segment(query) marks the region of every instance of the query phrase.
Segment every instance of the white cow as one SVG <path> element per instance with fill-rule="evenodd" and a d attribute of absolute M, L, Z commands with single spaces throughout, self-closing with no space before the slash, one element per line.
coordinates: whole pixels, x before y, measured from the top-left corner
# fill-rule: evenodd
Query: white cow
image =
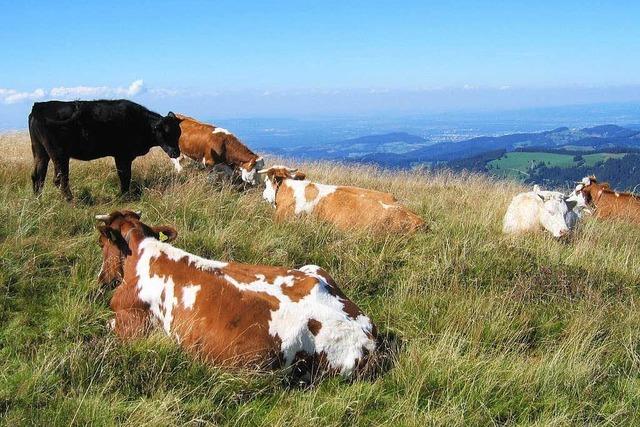
<path fill-rule="evenodd" d="M 577 197 L 572 195 L 567 198 L 563 193 L 554 191 L 542 191 L 536 184 L 532 191 L 518 194 L 512 200 L 505 215 L 503 223 L 503 232 L 509 234 L 536 231 L 543 228 L 550 232 L 553 236 L 559 238 L 568 234 L 577 223 L 582 209 L 586 205 L 582 199 L 583 204 L 579 209 L 575 210 L 581 202 Z"/>

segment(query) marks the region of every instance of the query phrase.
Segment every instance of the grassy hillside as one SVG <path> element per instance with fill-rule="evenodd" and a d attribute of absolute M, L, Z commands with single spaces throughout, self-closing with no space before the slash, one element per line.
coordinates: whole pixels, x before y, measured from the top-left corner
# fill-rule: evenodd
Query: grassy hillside
<path fill-rule="evenodd" d="M 486 164 L 492 174 L 499 177 L 508 177 L 520 179 L 525 175 L 532 162 L 540 163 L 545 162 L 548 167 L 558 167 L 565 168 L 578 166 L 573 155 L 539 152 L 512 152 L 504 155 L 498 159 L 492 160 Z M 624 157 L 626 153 L 596 153 L 592 154 L 584 154 L 582 157 L 584 161 L 584 166 L 593 167 L 597 162 L 605 160 L 609 158 L 620 158 Z"/>
<path fill-rule="evenodd" d="M 638 304 L 640 276 L 640 228 L 623 223 L 588 220 L 573 241 L 564 244 L 542 234 L 513 239 L 501 236 L 501 218 L 512 195 L 522 189 L 514 184 L 473 175 L 391 173 L 369 168 L 318 163 L 298 165 L 311 179 L 390 191 L 430 222 L 431 232 L 409 238 L 341 232 L 311 220 L 273 223 L 271 207 L 261 201 L 261 189 L 240 193 L 231 188 L 212 185 L 197 167 L 176 178 L 167 157 L 159 151 L 134 162 L 134 181 L 142 191 L 139 197 L 121 201 L 112 160 L 72 163 L 71 183 L 77 199 L 74 206 L 64 202 L 48 177 L 44 193 L 38 200 L 31 195 L 31 153 L 25 134 L 0 136 L 0 420 L 1 424 L 190 425 L 448 425 L 531 424 L 541 425 L 636 424 L 640 421 L 640 315 Z M 293 266 L 316 263 L 330 271 L 347 294 L 371 316 L 383 332 L 394 332 L 404 343 L 392 370 L 375 380 L 358 382 L 330 379 L 309 390 L 285 388 L 282 373 L 224 371 L 195 361 L 159 332 L 136 343 L 121 344 L 106 329 L 109 295 L 98 292 L 96 281 L 101 261 L 93 215 L 125 207 L 143 210 L 143 218 L 151 224 L 173 223 L 180 233 L 175 245 L 200 255 L 225 260 Z"/>

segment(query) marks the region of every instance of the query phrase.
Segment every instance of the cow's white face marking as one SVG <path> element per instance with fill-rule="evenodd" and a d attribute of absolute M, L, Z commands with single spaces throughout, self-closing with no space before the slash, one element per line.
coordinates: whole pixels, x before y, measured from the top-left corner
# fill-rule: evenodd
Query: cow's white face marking
<path fill-rule="evenodd" d="M 266 175 L 264 179 L 265 188 L 263 191 L 263 199 L 272 205 L 275 206 L 276 198 L 276 189 L 270 178 Z"/>
<path fill-rule="evenodd" d="M 183 168 L 180 163 L 181 163 L 181 160 L 185 157 L 182 154 L 176 158 L 171 158 L 171 162 L 172 161 L 177 172 L 179 173 L 181 172 Z"/>
<path fill-rule="evenodd" d="M 554 237 L 561 237 L 569 231 L 565 217 L 569 209 L 563 199 L 555 198 L 550 199 L 543 202 L 543 207 L 540 212 L 540 222 L 543 227 L 550 232 L 551 232 Z"/>
<path fill-rule="evenodd" d="M 241 173 L 241 179 L 245 182 L 254 185 L 256 184 L 256 169 L 254 168 L 248 171 L 242 167 L 240 167 Z"/>
<path fill-rule="evenodd" d="M 258 184 L 258 176 L 257 171 L 264 169 L 264 161 L 262 157 L 259 157 L 256 161 L 252 169 L 247 170 L 240 166 L 242 180 L 252 185 Z"/>
<path fill-rule="evenodd" d="M 584 195 L 581 191 L 583 187 L 580 183 L 576 188 L 565 200 L 571 202 L 576 202 L 576 205 L 574 209 L 579 211 L 588 207 L 587 202 Z"/>
<path fill-rule="evenodd" d="M 282 183 L 293 190 L 295 203 L 294 208 L 295 214 L 306 213 L 311 213 L 321 200 L 325 197 L 335 192 L 338 186 L 311 183 L 305 180 L 298 180 L 288 179 Z M 314 199 L 309 201 L 306 198 L 305 192 L 307 185 L 314 185 L 318 192 L 318 193 Z"/>
<path fill-rule="evenodd" d="M 289 270 L 288 274 L 276 277 L 272 282 L 267 281 L 266 275 L 256 274 L 253 282 L 245 283 L 222 270 L 220 276 L 233 286 L 242 291 L 265 293 L 274 297 L 279 301 L 278 308 L 272 311 L 269 323 L 269 334 L 281 341 L 281 349 L 286 365 L 290 365 L 298 352 L 305 352 L 310 355 L 323 353 L 330 367 L 344 375 L 351 374 L 366 351 L 375 351 L 375 342 L 371 336 L 373 325 L 368 317 L 362 314 L 353 319 L 344 311 L 345 301 L 333 294 L 327 280 L 320 274 L 318 266 L 306 266 L 296 270 Z M 171 276 L 150 276 L 150 265 L 152 260 L 162 255 L 176 261 L 185 257 L 193 267 L 205 270 L 220 270 L 227 266 L 227 263 L 203 259 L 151 238 L 141 241 L 139 248 L 140 257 L 136 265 L 136 272 L 139 278 L 137 286 L 139 298 L 149 305 L 153 317 L 163 328 L 168 335 L 181 339 L 171 329 L 174 316 L 172 311 L 178 303 L 175 293 L 175 284 Z M 283 292 L 296 283 L 295 271 L 316 279 L 316 283 L 307 295 L 295 302 Z M 207 286 L 217 285 L 202 283 L 182 286 L 182 304 L 185 309 L 196 310 L 195 302 L 199 292 L 204 292 Z M 320 322 L 321 326 L 314 334 L 309 328 L 310 319 Z M 207 312 L 198 314 L 206 316 Z"/>
<path fill-rule="evenodd" d="M 196 296 L 201 287 L 200 285 L 189 285 L 191 286 L 186 286 L 182 288 L 182 304 L 185 309 L 192 309 L 194 304 L 196 300 Z"/>
<path fill-rule="evenodd" d="M 231 132 L 230 132 L 226 129 L 220 127 L 216 127 L 212 132 L 213 133 L 221 133 L 229 135 L 231 135 Z"/>

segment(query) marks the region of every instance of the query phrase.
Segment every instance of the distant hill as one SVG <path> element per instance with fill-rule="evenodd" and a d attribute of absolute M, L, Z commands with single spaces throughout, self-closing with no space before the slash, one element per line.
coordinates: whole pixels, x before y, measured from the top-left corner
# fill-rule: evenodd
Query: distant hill
<path fill-rule="evenodd" d="M 577 149 L 584 152 L 614 148 L 640 148 L 640 130 L 629 129 L 614 125 L 603 125 L 594 127 L 581 129 L 570 129 L 564 126 L 545 132 L 512 134 L 494 137 L 488 136 L 474 138 L 455 143 L 447 142 L 421 147 L 417 149 L 403 153 L 373 153 L 362 156 L 359 161 L 378 164 L 382 166 L 396 168 L 404 168 L 413 166 L 417 164 L 447 162 L 479 156 L 487 152 L 496 152 L 500 150 L 511 151 L 532 146 L 543 148 L 566 149 Z"/>
<path fill-rule="evenodd" d="M 349 139 L 337 142 L 325 143 L 318 143 L 312 146 L 307 145 L 288 147 L 279 150 L 274 154 L 280 154 L 316 160 L 341 160 L 361 162 L 363 158 L 370 154 L 391 155 L 395 155 L 412 151 L 425 146 L 430 143 L 424 138 L 404 132 L 393 132 L 395 133 L 378 134 Z"/>

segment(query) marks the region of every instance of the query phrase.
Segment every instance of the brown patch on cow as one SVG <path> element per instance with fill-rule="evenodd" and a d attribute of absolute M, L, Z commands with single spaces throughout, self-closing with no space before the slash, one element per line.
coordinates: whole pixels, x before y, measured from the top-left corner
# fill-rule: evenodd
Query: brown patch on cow
<path fill-rule="evenodd" d="M 258 156 L 254 153 L 234 135 L 221 132 L 213 133 L 216 127 L 212 125 L 200 122 L 197 120 L 187 116 L 176 115 L 183 120 L 180 122 L 181 133 L 179 141 L 180 152 L 193 160 L 211 167 L 221 163 L 231 165 L 235 167 L 243 167 L 247 170 L 254 166 Z"/>
<path fill-rule="evenodd" d="M 295 282 L 292 286 L 288 286 L 284 284 L 280 286 L 283 294 L 287 296 L 291 301 L 296 302 L 300 301 L 301 299 L 310 294 L 311 290 L 319 283 L 315 278 L 308 276 L 304 276 L 304 278 Z"/>
<path fill-rule="evenodd" d="M 319 332 L 322 327 L 322 323 L 319 321 L 315 319 L 309 319 L 308 323 L 307 321 L 307 326 L 312 335 L 317 336 Z"/>
<path fill-rule="evenodd" d="M 319 193 L 319 192 L 316 185 L 312 183 L 309 184 L 305 186 L 305 198 L 307 202 L 310 202 L 316 199 Z"/>
<path fill-rule="evenodd" d="M 618 193 L 611 189 L 608 183 L 597 183 L 594 177 L 590 177 L 591 184 L 583 187 L 581 191 L 588 203 L 592 204 L 596 207 L 594 215 L 598 218 L 614 218 L 625 219 L 635 223 L 640 223 L 640 197 L 630 193 Z"/>
<path fill-rule="evenodd" d="M 286 185 L 279 185 L 276 195 L 276 203 L 275 201 L 276 208 L 275 217 L 278 221 L 282 220 L 288 216 L 293 216 L 295 211 L 295 201 L 293 189 Z"/>
<path fill-rule="evenodd" d="M 392 194 L 366 189 L 354 187 L 338 186 L 335 191 L 320 199 L 311 214 L 320 219 L 333 224 L 337 227 L 344 230 L 356 229 L 368 229 L 378 232 L 405 233 L 410 234 L 427 228 L 424 220 L 404 206 L 400 205 Z M 276 194 L 276 218 L 281 219 L 287 216 L 295 216 L 295 196 L 292 190 L 288 188 L 286 179 Z M 305 198 L 307 202 L 315 200 L 319 192 L 316 184 L 310 182 L 305 188 Z"/>

